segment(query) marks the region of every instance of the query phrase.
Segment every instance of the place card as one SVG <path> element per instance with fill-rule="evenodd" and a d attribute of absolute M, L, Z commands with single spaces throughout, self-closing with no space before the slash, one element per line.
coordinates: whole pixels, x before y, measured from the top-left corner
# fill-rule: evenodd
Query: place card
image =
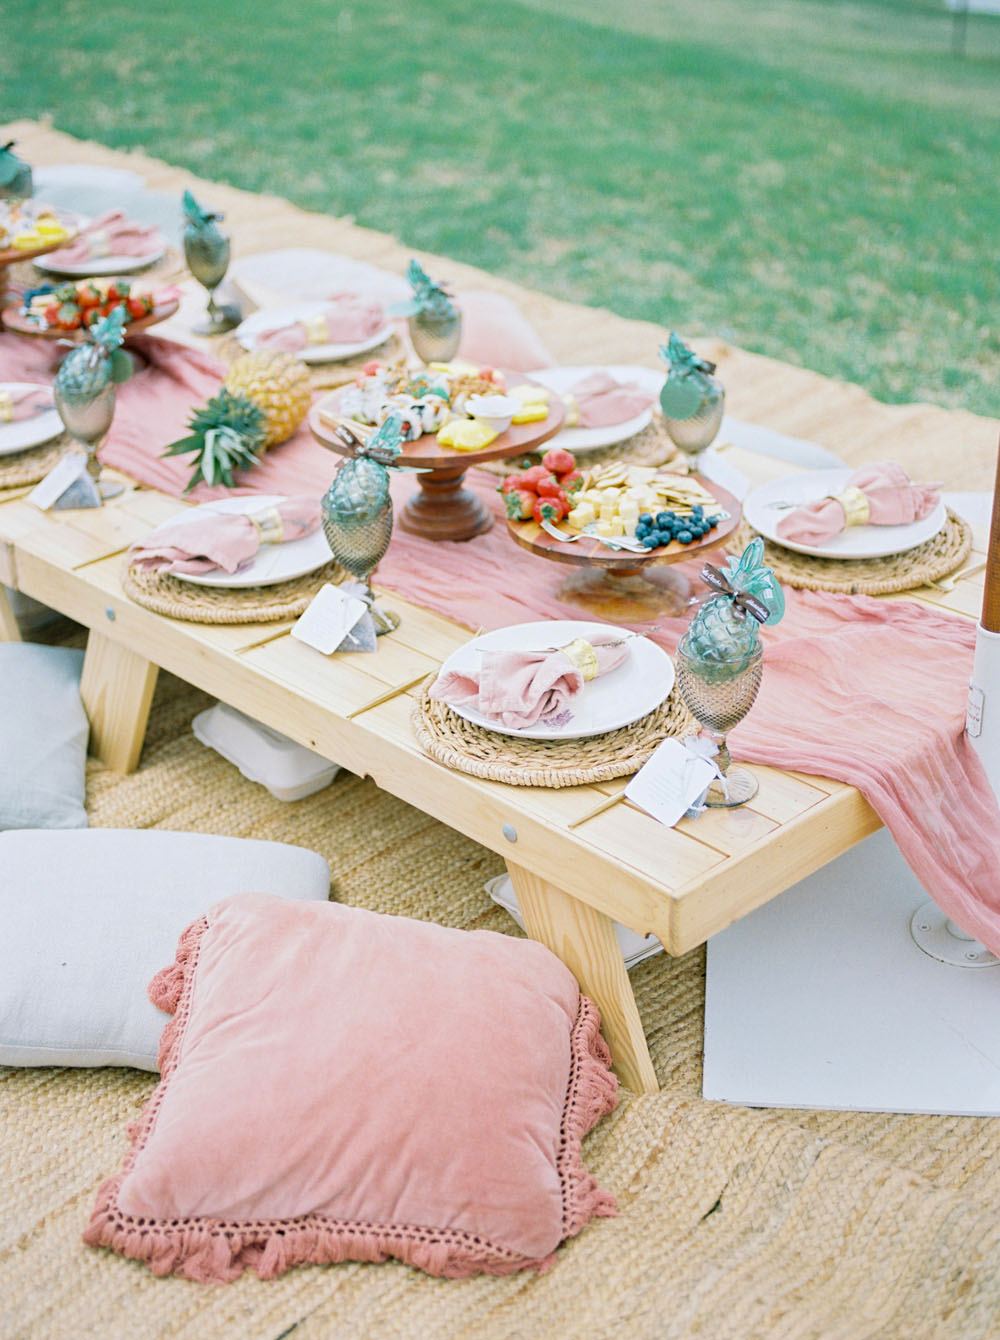
<path fill-rule="evenodd" d="M 665 739 L 625 788 L 625 797 L 666 826 L 674 826 L 698 800 L 718 774 L 718 769 L 714 762 L 687 748 L 678 739 Z"/>
<path fill-rule="evenodd" d="M 62 457 L 56 465 L 27 496 L 27 500 L 43 510 L 101 507 L 103 501 L 95 483 L 87 470 L 87 457 L 85 453 L 70 452 Z"/>
<path fill-rule="evenodd" d="M 369 604 L 358 595 L 331 584 L 325 584 L 316 595 L 291 630 L 291 636 L 326 655 L 339 650 L 348 638 L 353 645 L 345 646 L 344 650 L 375 650 L 373 635 L 370 648 L 366 645 L 367 641 L 363 636 L 352 636 L 352 631 L 367 615 L 370 620 Z"/>

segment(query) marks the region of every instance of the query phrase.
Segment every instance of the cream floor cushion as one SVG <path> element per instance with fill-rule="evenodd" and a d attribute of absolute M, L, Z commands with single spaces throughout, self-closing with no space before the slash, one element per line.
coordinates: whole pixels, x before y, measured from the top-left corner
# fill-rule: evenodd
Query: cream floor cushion
<path fill-rule="evenodd" d="M 187 925 L 220 900 L 237 893 L 267 893 L 293 899 L 327 900 L 331 877 L 326 860 L 314 852 L 282 843 L 178 832 L 95 829 L 55 830 L 24 829 L 0 832 L 0 1065 L 129 1066 L 155 1072 L 160 1034 L 169 1019 L 148 1000 L 147 987 L 155 974 L 174 959 L 178 938 Z"/>

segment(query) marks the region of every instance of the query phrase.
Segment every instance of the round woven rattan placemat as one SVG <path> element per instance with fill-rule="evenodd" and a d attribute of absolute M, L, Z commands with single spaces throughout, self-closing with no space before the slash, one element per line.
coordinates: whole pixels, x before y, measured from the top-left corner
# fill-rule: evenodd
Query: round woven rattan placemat
<path fill-rule="evenodd" d="M 123 590 L 128 597 L 144 607 L 172 618 L 208 624 L 243 624 L 276 622 L 300 617 L 322 586 L 329 583 L 339 584 L 348 574 L 335 561 L 302 577 L 273 585 L 239 589 L 208 587 L 187 583 L 167 573 L 150 573 L 136 566 L 127 566 L 122 577 Z"/>
<path fill-rule="evenodd" d="M 23 451 L 0 457 L 0 490 L 29 486 L 39 482 L 50 472 L 65 453 L 73 447 L 73 441 L 68 435 L 62 434 L 55 439 L 41 445 Z"/>
<path fill-rule="evenodd" d="M 415 699 L 411 713 L 411 724 L 421 748 L 434 759 L 456 770 L 508 784 L 558 788 L 603 781 L 630 775 L 644 764 L 664 738 L 697 728 L 676 687 L 661 706 L 631 725 L 596 736 L 571 740 L 534 740 L 492 732 L 465 720 L 445 704 L 431 699 L 428 692 L 432 679 L 428 679 Z"/>
<path fill-rule="evenodd" d="M 647 427 L 626 440 L 607 447 L 581 453 L 577 458 L 577 467 L 582 470 L 623 460 L 635 465 L 659 466 L 675 458 L 687 462 L 689 458 L 680 453 L 667 434 L 665 427 L 657 414 Z M 502 477 L 526 469 L 525 461 L 531 464 L 540 462 L 543 452 L 501 459 L 483 464 L 477 467 Z M 552 442 L 545 444 L 543 451 L 558 444 L 558 437 Z"/>
<path fill-rule="evenodd" d="M 883 595 L 902 592 L 939 579 L 957 570 L 966 560 L 972 548 L 972 530 L 967 522 L 949 509 L 945 524 L 935 537 L 904 553 L 870 559 L 839 560 L 801 554 L 764 539 L 764 560 L 780 581 L 795 588 L 849 594 Z M 758 533 L 744 521 L 726 545 L 727 551 L 739 553 Z"/>

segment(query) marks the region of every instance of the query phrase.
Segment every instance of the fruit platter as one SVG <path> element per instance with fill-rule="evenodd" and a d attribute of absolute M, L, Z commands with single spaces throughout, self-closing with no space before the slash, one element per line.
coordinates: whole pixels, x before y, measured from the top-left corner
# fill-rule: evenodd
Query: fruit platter
<path fill-rule="evenodd" d="M 339 433 L 343 427 L 361 437 L 371 432 L 393 413 L 402 417 L 404 442 L 397 464 L 418 470 L 418 490 L 399 511 L 396 523 L 403 529 L 433 540 L 465 540 L 490 529 L 493 516 L 476 495 L 462 486 L 468 466 L 530 451 L 552 438 L 564 423 L 565 407 L 560 399 L 539 386 L 527 383 L 522 375 L 456 362 L 419 368 L 369 363 L 359 378 L 328 396 L 310 411 L 309 425 L 318 442 L 342 454 L 346 449 Z"/>
<path fill-rule="evenodd" d="M 721 544 L 733 533 L 741 519 L 741 505 L 729 492 L 695 474 L 618 462 L 580 470 L 570 452 L 550 448 L 539 464 L 518 475 L 507 476 L 501 485 L 511 537 L 522 547 L 540 556 L 576 568 L 559 594 L 604 617 L 640 618 L 680 612 L 690 601 L 689 583 L 667 567 Z"/>
<path fill-rule="evenodd" d="M 73 240 L 78 230 L 78 222 L 59 211 L 32 200 L 9 199 L 0 201 L 0 296 L 6 292 L 5 272 L 11 264 L 29 260 L 66 245 Z"/>
<path fill-rule="evenodd" d="M 126 311 L 126 334 L 135 334 L 151 325 L 167 319 L 179 307 L 179 299 L 172 289 L 156 291 L 121 278 L 92 278 L 73 282 L 40 285 L 25 291 L 19 303 L 5 309 L 2 314 L 3 324 L 15 332 L 57 339 L 81 339 L 88 328 L 120 306 Z"/>

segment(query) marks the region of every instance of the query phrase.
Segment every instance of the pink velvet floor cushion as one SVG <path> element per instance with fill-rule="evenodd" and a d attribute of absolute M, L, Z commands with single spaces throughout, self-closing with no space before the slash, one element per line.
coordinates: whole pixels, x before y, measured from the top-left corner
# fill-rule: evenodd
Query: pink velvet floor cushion
<path fill-rule="evenodd" d="M 133 1145 L 121 1173 L 103 1183 L 85 1241 L 146 1262 L 153 1272 L 207 1281 L 233 1280 L 248 1266 L 265 1279 L 301 1263 L 398 1259 L 437 1275 L 504 1274 L 551 1265 L 555 1247 L 597 1215 L 614 1214 L 613 1198 L 598 1187 L 581 1162 L 580 1139 L 617 1101 L 596 1010 L 559 960 L 538 943 L 489 932 L 467 932 L 329 903 L 292 903 L 264 894 L 226 898 L 183 934 L 175 964 L 158 974 L 149 988 L 153 1001 L 174 1015 L 161 1038 L 161 1082 L 132 1130 Z"/>

